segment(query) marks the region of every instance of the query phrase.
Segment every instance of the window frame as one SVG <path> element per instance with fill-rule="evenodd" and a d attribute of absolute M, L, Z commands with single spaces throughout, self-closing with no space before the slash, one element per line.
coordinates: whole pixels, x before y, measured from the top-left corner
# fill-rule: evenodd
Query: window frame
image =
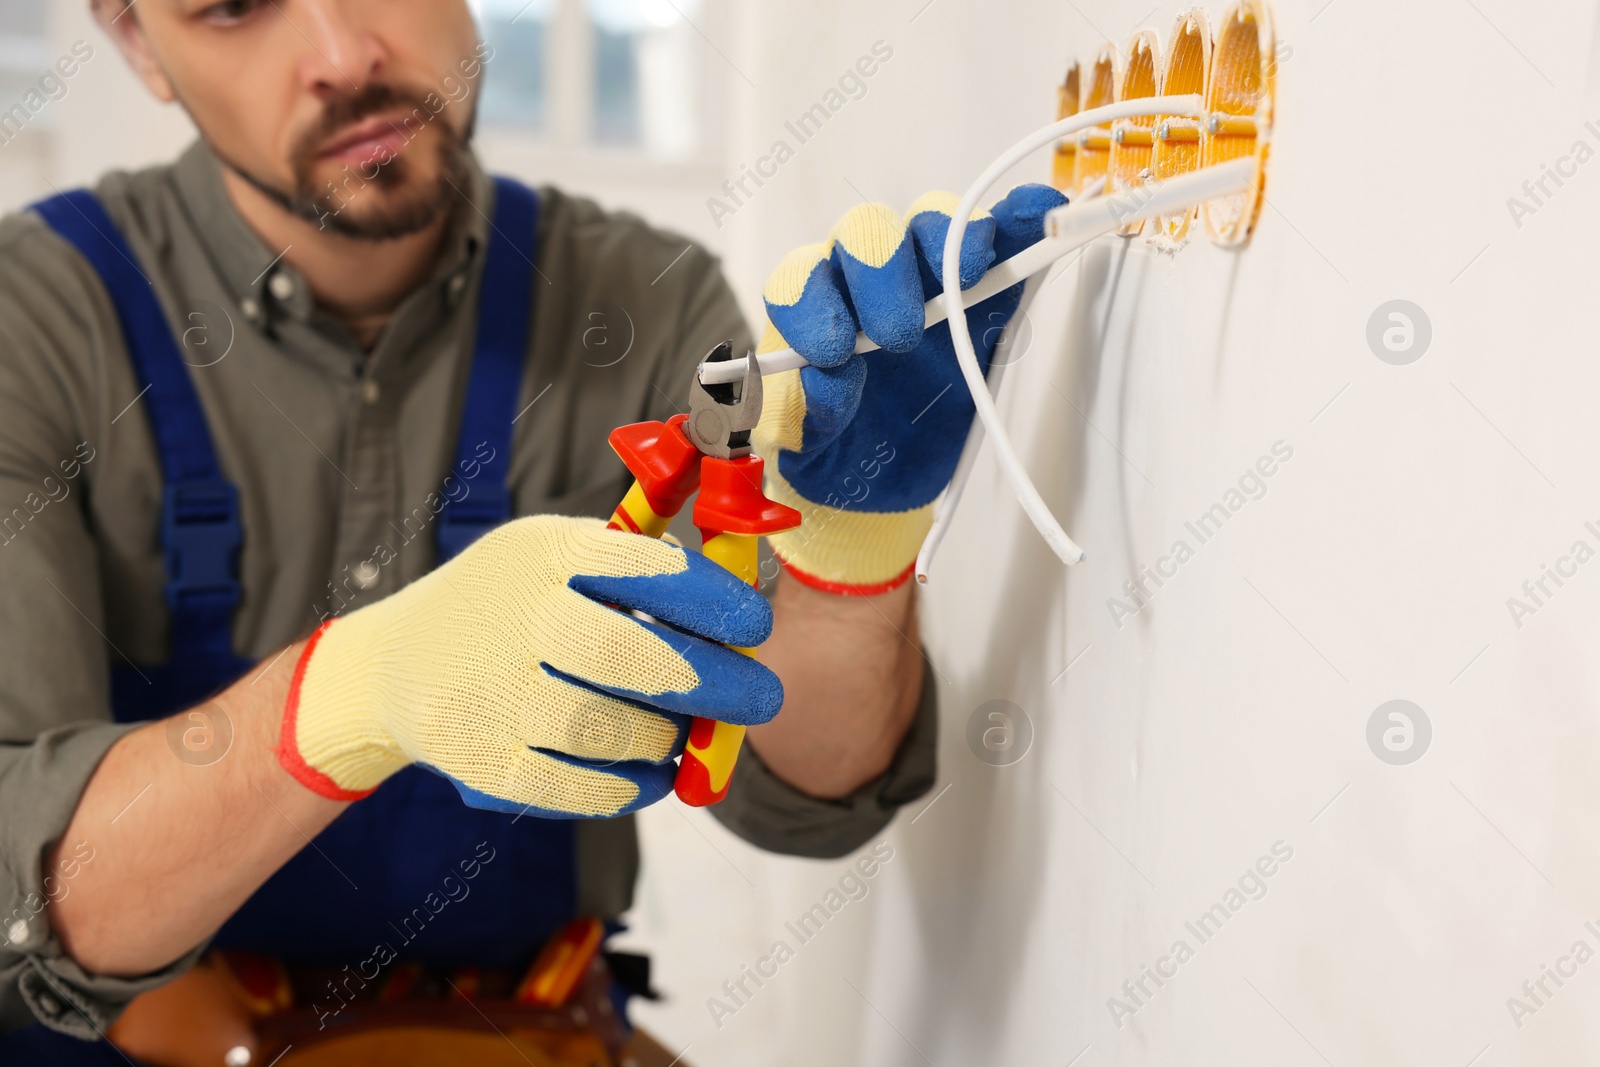
<path fill-rule="evenodd" d="M 697 99 L 699 143 L 689 156 L 665 157 L 652 153 L 642 144 L 605 143 L 595 139 L 596 110 L 595 87 L 595 25 L 586 0 L 553 0 L 545 37 L 546 81 L 544 99 L 544 124 L 537 129 L 481 121 L 477 134 L 478 143 L 492 146 L 496 155 L 547 164 L 555 162 L 603 178 L 626 171 L 638 179 L 640 169 L 671 182 L 701 180 L 717 172 L 726 142 L 728 117 L 726 84 L 729 74 L 724 64 L 699 57 L 702 78 Z M 697 23 L 690 23 L 697 35 L 728 25 L 728 0 L 702 0 Z"/>

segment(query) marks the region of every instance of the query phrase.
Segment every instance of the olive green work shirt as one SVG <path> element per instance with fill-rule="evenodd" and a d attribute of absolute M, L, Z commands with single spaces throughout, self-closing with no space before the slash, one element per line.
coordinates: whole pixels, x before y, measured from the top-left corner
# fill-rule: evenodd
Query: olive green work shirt
<path fill-rule="evenodd" d="M 105 176 L 95 189 L 157 292 L 201 400 L 224 474 L 238 487 L 245 534 L 240 563 L 243 597 L 232 624 L 235 652 L 259 661 L 307 634 L 321 618 L 360 608 L 412 582 L 435 565 L 431 520 L 453 461 L 470 357 L 493 185 L 475 164 L 431 275 L 402 301 L 371 351 L 365 353 L 277 250 L 264 244 L 231 206 L 215 155 L 198 143 L 172 165 Z M 0 1032 L 34 1019 L 91 1038 L 135 995 L 177 975 L 200 951 L 161 972 L 133 980 L 85 974 L 52 937 L 41 856 L 62 834 L 99 759 L 129 727 L 111 722 L 108 691 L 110 663 L 157 664 L 167 659 L 166 578 L 159 535 L 162 476 L 152 434 L 111 301 L 92 268 L 32 211 L 0 219 Z M 510 481 L 515 513 L 608 516 L 630 480 L 606 442 L 612 427 L 681 411 L 696 362 L 721 339 L 746 348 L 750 335 L 715 258 L 690 241 L 551 188 L 542 188 L 531 331 L 514 429 Z M 712 811 L 732 830 L 764 849 L 816 857 L 841 856 L 883 828 L 898 807 L 925 793 L 933 778 L 935 715 L 931 678 L 916 720 L 888 773 L 843 800 L 818 800 L 785 785 L 747 751 L 727 800 Z M 578 823 L 579 909 L 611 917 L 629 908 L 639 859 L 633 818 Z M 382 545 L 395 557 L 373 566 Z"/>

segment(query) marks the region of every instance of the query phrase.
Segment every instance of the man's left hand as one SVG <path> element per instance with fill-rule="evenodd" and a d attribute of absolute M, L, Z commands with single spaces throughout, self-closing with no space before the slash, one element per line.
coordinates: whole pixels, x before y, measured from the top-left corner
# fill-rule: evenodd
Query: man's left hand
<path fill-rule="evenodd" d="M 784 257 L 763 288 L 770 323 L 758 351 L 792 347 L 812 365 L 770 377 L 755 449 L 768 460 L 768 496 L 803 512 L 804 526 L 770 538 L 774 551 L 799 581 L 831 592 L 864 595 L 886 592 L 906 580 L 932 520 L 933 503 L 953 475 L 974 414 L 945 322 L 924 329 L 924 303 L 942 291 L 940 277 L 945 239 L 958 199 L 951 193 L 930 193 L 917 200 L 904 220 L 883 204 L 862 204 L 843 216 L 827 242 L 799 247 Z M 960 257 L 960 286 L 969 289 L 995 264 L 1016 254 L 1043 237 L 1044 214 L 1067 199 L 1049 186 L 1024 184 L 988 210 L 975 213 L 965 231 Z M 984 372 L 1022 297 L 1020 284 L 967 309 L 967 327 Z M 882 348 L 862 355 L 853 353 L 858 330 Z"/>

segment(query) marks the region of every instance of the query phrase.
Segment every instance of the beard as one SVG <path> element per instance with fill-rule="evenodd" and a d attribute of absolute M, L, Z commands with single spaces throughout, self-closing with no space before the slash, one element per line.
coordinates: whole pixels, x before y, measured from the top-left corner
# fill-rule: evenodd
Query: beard
<path fill-rule="evenodd" d="M 406 236 L 426 229 L 446 213 L 470 181 L 470 144 L 476 119 L 476 100 L 464 131 L 459 133 L 424 101 L 425 93 L 374 82 L 353 93 L 330 98 L 318 120 L 295 140 L 290 157 L 292 188 L 285 191 L 216 153 L 241 178 L 291 214 L 348 237 L 377 242 Z M 395 127 L 409 138 L 397 153 L 384 160 L 379 154 L 356 169 L 344 165 L 336 177 L 319 179 L 319 150 L 332 136 L 375 114 L 403 112 Z M 415 154 L 432 149 L 431 172 L 427 161 Z"/>

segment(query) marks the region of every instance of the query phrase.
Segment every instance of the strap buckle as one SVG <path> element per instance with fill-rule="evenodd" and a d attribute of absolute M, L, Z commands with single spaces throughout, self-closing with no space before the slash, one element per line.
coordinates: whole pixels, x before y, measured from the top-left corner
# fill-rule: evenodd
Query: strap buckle
<path fill-rule="evenodd" d="M 163 593 L 169 610 L 178 611 L 184 598 L 196 595 L 220 595 L 232 607 L 242 598 L 236 567 L 243 534 L 236 487 L 224 479 L 182 481 L 165 487 L 161 539 L 165 549 L 168 580 Z"/>

